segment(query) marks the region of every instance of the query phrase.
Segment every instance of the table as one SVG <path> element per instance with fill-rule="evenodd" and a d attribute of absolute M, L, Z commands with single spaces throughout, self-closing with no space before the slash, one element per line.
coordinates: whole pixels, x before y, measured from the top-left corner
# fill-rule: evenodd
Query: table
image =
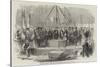
<path fill-rule="evenodd" d="M 60 40 L 50 40 L 48 41 L 49 45 L 49 47 L 65 47 L 66 43 L 66 40 L 62 40 L 58 39 Z"/>

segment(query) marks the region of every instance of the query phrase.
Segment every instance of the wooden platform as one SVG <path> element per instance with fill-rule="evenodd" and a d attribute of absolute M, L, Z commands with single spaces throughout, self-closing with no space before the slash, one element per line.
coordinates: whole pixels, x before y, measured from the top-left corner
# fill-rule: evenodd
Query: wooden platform
<path fill-rule="evenodd" d="M 59 52 L 67 50 L 66 51 L 66 52 L 70 52 L 71 50 L 74 51 L 78 51 L 82 50 L 82 46 L 68 46 L 66 47 L 50 47 L 40 48 L 36 48 L 35 51 L 35 55 L 48 55 L 48 53 L 52 52 L 50 51 L 55 51 Z"/>

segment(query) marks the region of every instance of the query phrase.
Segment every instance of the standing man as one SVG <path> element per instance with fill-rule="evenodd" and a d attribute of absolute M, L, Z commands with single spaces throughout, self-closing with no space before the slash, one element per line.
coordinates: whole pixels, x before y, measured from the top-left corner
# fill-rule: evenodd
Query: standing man
<path fill-rule="evenodd" d="M 31 46 L 36 44 L 32 44 L 34 38 L 33 34 L 30 30 L 30 28 L 26 28 L 26 30 L 24 32 L 25 37 L 25 41 L 23 46 L 25 53 L 27 56 L 28 57 L 30 57 L 30 49 L 33 48 L 35 48 Z"/>

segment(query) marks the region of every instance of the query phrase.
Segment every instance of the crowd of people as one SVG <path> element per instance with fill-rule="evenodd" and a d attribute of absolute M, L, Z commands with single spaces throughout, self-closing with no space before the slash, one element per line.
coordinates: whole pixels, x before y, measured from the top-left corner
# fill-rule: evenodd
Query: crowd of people
<path fill-rule="evenodd" d="M 47 29 L 42 27 L 38 27 L 34 29 L 32 28 L 28 28 L 20 30 L 17 30 L 16 34 L 16 38 L 18 41 L 22 50 L 23 47 L 25 52 L 26 50 L 26 53 L 28 53 L 27 55 L 29 56 L 29 52 L 31 51 L 27 50 L 31 48 L 34 47 L 32 48 L 39 47 L 48 47 L 49 45 L 48 41 L 51 40 L 65 40 L 66 42 L 65 47 L 68 45 L 77 45 L 77 43 L 81 43 L 79 44 L 81 45 L 82 40 L 86 41 L 85 47 L 86 49 L 87 43 L 87 41 L 91 39 L 92 39 L 92 35 L 93 29 L 88 27 L 71 27 L 61 28 L 57 28 Z M 83 49 L 82 55 L 86 54 L 87 56 L 87 51 Z M 83 47 L 84 49 L 84 44 Z M 84 52 L 85 51 L 85 54 Z"/>
<path fill-rule="evenodd" d="M 35 39 L 37 42 L 38 44 L 39 42 L 38 46 L 39 46 L 43 47 L 41 46 L 45 47 L 49 45 L 47 42 L 49 41 L 47 40 L 65 40 L 70 43 L 74 43 L 72 44 L 76 43 L 81 40 L 82 37 L 80 31 L 77 30 L 77 27 L 75 28 L 70 27 L 65 29 L 58 29 L 60 28 L 52 29 L 47 29 L 47 30 L 43 28 L 39 27 L 34 31 Z M 45 42 L 47 44 L 42 44 L 42 42 Z M 66 43 L 66 45 L 67 45 L 67 44 Z"/>

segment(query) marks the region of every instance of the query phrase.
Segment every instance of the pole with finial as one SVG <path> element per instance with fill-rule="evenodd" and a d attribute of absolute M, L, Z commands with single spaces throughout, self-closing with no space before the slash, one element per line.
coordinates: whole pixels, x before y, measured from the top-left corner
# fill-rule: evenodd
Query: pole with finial
<path fill-rule="evenodd" d="M 26 28 L 25 23 L 25 9 L 22 9 L 22 28 L 25 29 Z"/>

